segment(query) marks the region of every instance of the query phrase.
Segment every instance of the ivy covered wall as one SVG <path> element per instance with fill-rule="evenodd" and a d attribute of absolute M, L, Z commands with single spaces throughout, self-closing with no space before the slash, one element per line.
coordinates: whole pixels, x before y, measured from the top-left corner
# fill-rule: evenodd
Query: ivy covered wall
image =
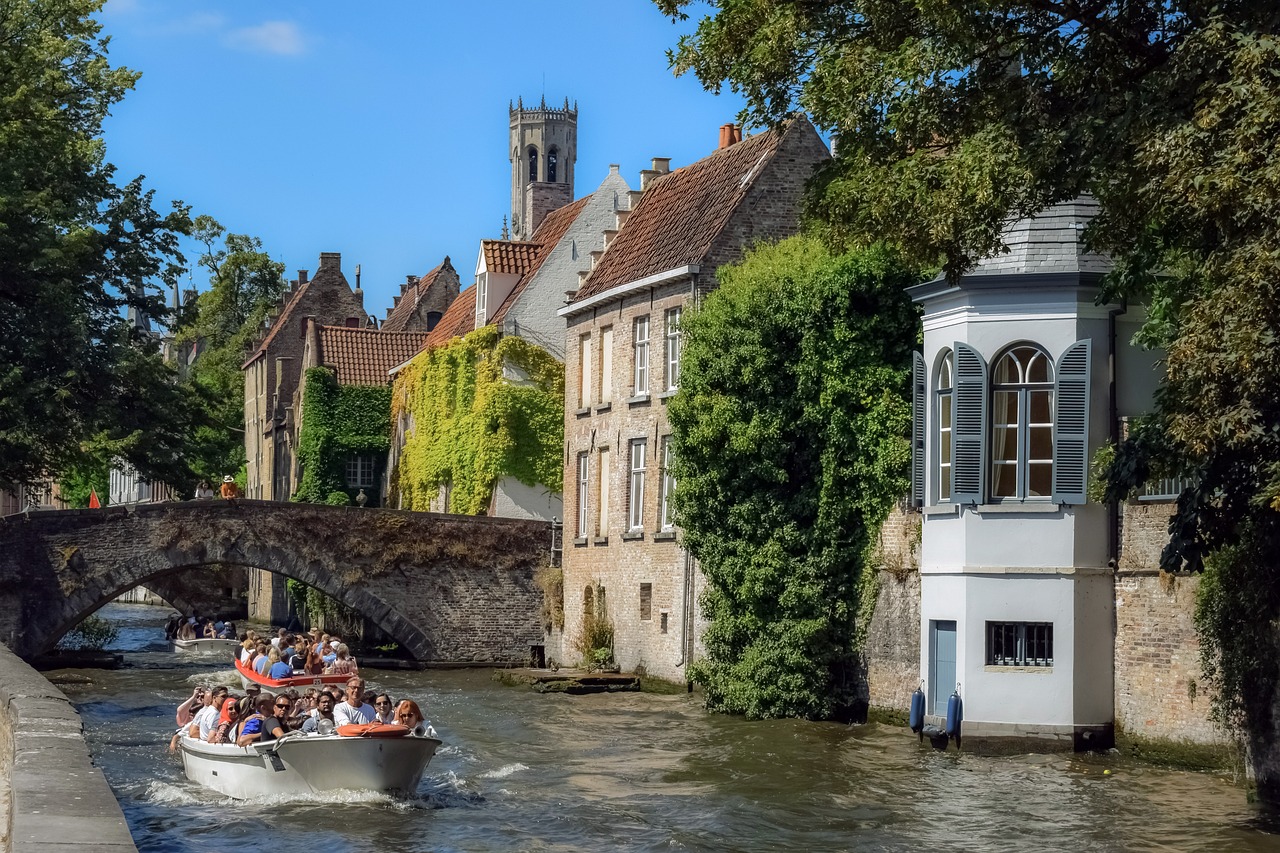
<path fill-rule="evenodd" d="M 485 326 L 447 345 L 422 352 L 397 374 L 393 388 L 391 423 L 408 425 L 402 447 L 390 476 L 390 505 L 426 511 L 442 486 L 449 485 L 449 512 L 477 514 L 487 511 L 496 483 L 508 475 L 529 486 L 541 485 L 556 493 L 562 492 L 564 366 L 543 349 L 518 337 L 502 337 L 496 327 Z"/>
<path fill-rule="evenodd" d="M 297 456 L 302 470 L 293 501 L 342 505 L 353 503 L 360 488 L 347 486 L 346 461 L 354 454 L 370 455 L 374 459 L 373 486 L 364 489 L 370 507 L 379 505 L 380 479 L 385 469 L 391 429 L 391 388 L 384 386 L 340 386 L 332 371 L 321 366 L 307 369 L 300 416 L 301 424 Z"/>

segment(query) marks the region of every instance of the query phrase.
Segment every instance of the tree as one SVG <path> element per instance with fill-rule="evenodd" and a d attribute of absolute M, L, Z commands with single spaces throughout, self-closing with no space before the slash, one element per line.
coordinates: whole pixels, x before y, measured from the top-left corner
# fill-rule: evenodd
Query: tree
<path fill-rule="evenodd" d="M 710 623 L 704 638 L 708 656 L 692 668 L 692 678 L 705 686 L 709 708 L 755 717 L 842 718 L 854 707 L 854 619 L 857 584 L 868 546 L 896 498 L 907 489 L 910 363 L 918 335 L 918 316 L 904 289 L 918 277 L 885 249 L 833 256 L 814 238 L 798 237 L 753 251 L 741 265 L 719 270 L 720 287 L 683 320 L 681 391 L 669 404 L 674 444 L 675 505 L 686 545 L 698 559 L 709 584 L 702 603 Z"/>
<path fill-rule="evenodd" d="M 159 358 L 157 343 L 130 328 L 121 313 L 127 305 L 155 319 L 164 312 L 158 284 L 173 283 L 183 262 L 176 241 L 190 224 L 186 208 L 177 203 L 167 215 L 157 213 L 140 177 L 120 185 L 105 158 L 100 125 L 110 109 L 136 83 L 137 73 L 107 63 L 107 41 L 91 16 L 101 8 L 101 0 L 0 0 L 0 149 L 0 347 L 0 483 L 12 486 L 48 474 L 55 475 L 92 459 L 122 457 L 147 478 L 167 480 L 180 488 L 192 479 L 183 461 L 183 442 L 198 415 Z"/>
<path fill-rule="evenodd" d="M 676 73 L 692 71 L 711 89 L 727 83 L 747 96 L 746 120 L 773 125 L 799 106 L 839 140 L 837 155 L 813 186 L 809 203 L 830 241 L 860 245 L 884 238 L 897 244 L 917 263 L 940 261 L 951 278 L 999 249 L 1002 223 L 1088 191 L 1098 198 L 1102 213 L 1085 232 L 1086 241 L 1118 263 L 1105 295 L 1143 300 L 1149 317 L 1139 342 L 1167 348 L 1167 376 L 1152 414 L 1117 451 L 1107 475 L 1115 499 L 1153 475 L 1182 474 L 1192 483 L 1179 499 L 1162 565 L 1169 569 L 1209 570 L 1199 616 L 1208 672 L 1216 681 L 1221 718 L 1248 731 L 1261 795 L 1280 802 L 1280 713 L 1276 713 L 1280 599 L 1280 301 L 1280 151 L 1279 5 L 1261 0 L 1161 0 L 1154 2 L 1051 0 L 883 3 L 872 0 L 723 0 L 669 56 Z M 664 13 L 681 16 L 687 0 L 655 0 Z"/>
<path fill-rule="evenodd" d="M 197 264 L 209 272 L 209 288 L 198 296 L 193 311 L 189 306 L 176 332 L 176 342 L 183 351 L 194 349 L 196 357 L 188 372 L 187 383 L 205 412 L 206 424 L 194 432 L 190 462 L 201 478 L 214 483 L 244 466 L 244 381 L 241 368 L 247 348 L 256 337 L 273 304 L 287 291 L 283 263 L 271 260 L 258 238 L 230 233 L 210 215 L 196 217 L 191 235 L 206 247 Z"/>

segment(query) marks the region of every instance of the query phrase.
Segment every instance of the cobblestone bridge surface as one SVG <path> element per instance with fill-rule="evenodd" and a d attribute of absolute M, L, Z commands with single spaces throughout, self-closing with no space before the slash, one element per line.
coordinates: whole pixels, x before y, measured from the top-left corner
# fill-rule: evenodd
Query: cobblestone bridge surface
<path fill-rule="evenodd" d="M 528 660 L 531 647 L 542 643 L 541 598 L 532 577 L 550 557 L 551 527 L 547 522 L 256 501 L 207 501 L 33 513 L 0 519 L 0 640 L 24 658 L 43 653 L 86 616 L 121 593 L 151 579 L 219 564 L 257 567 L 303 581 L 366 616 L 421 662 L 503 663 Z"/>

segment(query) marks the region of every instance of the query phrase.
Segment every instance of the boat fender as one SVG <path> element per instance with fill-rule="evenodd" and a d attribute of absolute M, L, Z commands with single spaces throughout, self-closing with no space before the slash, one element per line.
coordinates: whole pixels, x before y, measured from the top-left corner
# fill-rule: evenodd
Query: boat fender
<path fill-rule="evenodd" d="M 387 724 L 374 723 L 370 724 L 348 724 L 337 727 L 337 735 L 344 737 L 364 737 L 389 738 L 402 737 L 410 733 L 409 727 L 396 724 Z"/>
<path fill-rule="evenodd" d="M 954 738 L 959 736 L 962 720 L 962 700 L 959 693 L 960 686 L 958 683 L 956 689 L 948 700 L 946 720 L 946 733 L 950 736 Z"/>
<path fill-rule="evenodd" d="M 912 732 L 917 733 L 921 733 L 924 723 L 924 716 L 926 699 L 922 683 L 912 695 L 910 703 L 909 720 L 909 725 Z"/>

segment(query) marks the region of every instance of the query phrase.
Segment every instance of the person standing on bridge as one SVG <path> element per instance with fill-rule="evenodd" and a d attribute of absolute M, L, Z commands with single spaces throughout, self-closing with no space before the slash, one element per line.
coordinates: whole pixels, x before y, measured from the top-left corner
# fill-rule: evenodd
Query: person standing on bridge
<path fill-rule="evenodd" d="M 239 488 L 231 475 L 224 476 L 220 492 L 221 497 L 234 505 L 235 501 L 240 498 Z"/>

